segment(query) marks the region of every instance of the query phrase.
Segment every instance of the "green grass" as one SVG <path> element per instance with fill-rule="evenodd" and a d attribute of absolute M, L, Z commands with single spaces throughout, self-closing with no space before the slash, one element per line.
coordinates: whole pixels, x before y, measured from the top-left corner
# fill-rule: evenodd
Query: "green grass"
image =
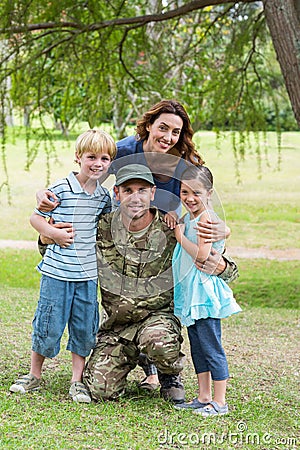
<path fill-rule="evenodd" d="M 237 301 L 245 308 L 254 307 L 286 308 L 291 309 L 299 309 L 300 305 L 300 261 L 282 261 L 259 259 L 250 260 L 250 259 L 245 260 L 236 259 L 239 268 L 240 276 L 231 286 L 233 288 Z"/>
<path fill-rule="evenodd" d="M 46 361 L 43 374 L 42 390 L 26 396 L 8 393 L 9 386 L 19 375 L 27 372 L 29 368 L 31 337 L 31 323 L 38 297 L 38 286 L 39 276 L 33 269 L 39 258 L 34 251 L 3 250 L 1 254 L 1 269 L 6 261 L 5 270 L 0 272 L 0 336 L 1 342 L 0 365 L 0 448 L 7 449 L 39 450 L 43 448 L 52 449 L 128 450 L 192 448 L 257 449 L 295 449 L 299 447 L 299 420 L 298 403 L 300 318 L 299 303 L 296 293 L 299 288 L 299 263 L 258 260 L 239 260 L 241 274 L 240 279 L 232 285 L 243 312 L 223 321 L 223 340 L 229 363 L 231 376 L 228 386 L 227 399 L 231 409 L 227 417 L 204 419 L 187 412 L 173 410 L 171 405 L 160 399 L 158 391 L 151 394 L 139 391 L 136 382 L 142 378 L 141 370 L 137 368 L 130 374 L 127 393 L 117 402 L 93 403 L 89 405 L 80 405 L 72 403 L 68 396 L 71 367 L 70 354 L 65 349 L 67 335 L 63 335 L 62 350 L 57 357 Z M 182 375 L 189 400 L 196 395 L 196 381 L 191 361 L 185 330 L 183 347 L 188 359 Z"/>
<path fill-rule="evenodd" d="M 282 261 L 259 259 L 250 260 L 237 258 L 240 274 L 239 278 L 232 285 L 236 297 L 243 307 L 254 307 L 258 306 L 274 308 L 285 308 L 298 309 L 300 306 L 300 261 Z M 7 286 L 8 288 L 39 289 L 39 284 L 40 276 L 35 267 L 41 259 L 37 251 L 27 250 L 2 249 L 0 253 L 0 264 L 1 268 L 0 277 L 0 286 Z"/>
<path fill-rule="evenodd" d="M 35 267 L 39 262 L 41 258 L 37 250 L 35 251 L 29 250 L 7 249 L 2 249 L 0 252 L 0 265 L 1 269 L 0 278 L 0 285 L 15 288 L 38 288 L 39 284 L 40 276 Z"/>
<path fill-rule="evenodd" d="M 186 442 L 186 448 L 206 448 L 206 446 L 190 445 L 210 436 L 210 444 L 225 439 L 221 447 L 226 449 L 237 448 L 259 448 L 250 443 L 259 439 L 263 448 L 296 448 L 296 445 L 277 445 L 278 441 L 296 440 L 299 420 L 297 409 L 298 395 L 297 380 L 299 376 L 297 365 L 297 350 L 299 339 L 299 330 L 297 326 L 297 315 L 296 310 L 261 308 L 248 308 L 242 313 L 223 322 L 224 345 L 227 353 L 232 377 L 229 382 L 227 399 L 230 405 L 230 415 L 221 418 L 203 419 L 188 412 L 175 411 L 172 406 L 160 399 L 158 392 L 148 395 L 138 390 L 135 381 L 141 378 L 140 370 L 132 371 L 127 394 L 117 402 L 111 402 L 86 405 L 73 404 L 68 397 L 70 373 L 70 356 L 64 349 L 55 360 L 47 360 L 44 371 L 42 388 L 39 392 L 25 396 L 8 394 L 8 388 L 18 375 L 28 371 L 30 342 L 31 319 L 35 306 L 36 290 L 10 289 L 0 288 L 1 298 L 5 297 L 0 309 L 5 313 L 5 320 L 1 319 L 1 338 L 4 351 L 0 352 L 1 370 L 0 404 L 1 424 L 0 447 L 7 449 L 76 449 L 135 449 L 182 448 L 180 443 Z M 196 391 L 196 382 L 189 356 L 183 375 L 188 398 L 192 398 Z M 188 346 L 185 339 L 184 350 L 188 354 Z M 270 434 L 270 442 L 265 441 Z"/>

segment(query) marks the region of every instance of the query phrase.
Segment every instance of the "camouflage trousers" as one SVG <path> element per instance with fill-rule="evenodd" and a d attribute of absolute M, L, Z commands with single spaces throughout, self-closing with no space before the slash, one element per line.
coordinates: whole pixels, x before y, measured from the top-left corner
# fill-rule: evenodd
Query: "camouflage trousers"
<path fill-rule="evenodd" d="M 165 313 L 158 313 L 152 315 L 143 321 L 137 324 L 137 329 L 132 341 L 120 336 L 127 330 L 122 330 L 122 334 L 114 331 L 103 330 L 99 332 L 96 346 L 93 351 L 86 365 L 83 378 L 85 383 L 89 389 L 94 400 L 105 399 L 112 399 L 116 398 L 124 392 L 126 385 L 126 379 L 129 372 L 135 368 L 138 362 L 140 352 L 145 353 L 150 360 L 155 364 L 160 372 L 168 374 L 178 374 L 183 368 L 185 358 L 184 354 L 180 351 L 183 339 L 181 335 L 181 325 L 177 318 L 171 314 Z"/>

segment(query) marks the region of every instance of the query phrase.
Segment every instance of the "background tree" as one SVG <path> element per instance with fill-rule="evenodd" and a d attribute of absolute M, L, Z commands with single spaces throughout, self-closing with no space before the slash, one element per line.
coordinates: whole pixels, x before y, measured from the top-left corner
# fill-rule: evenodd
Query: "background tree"
<path fill-rule="evenodd" d="M 300 84 L 299 13 L 297 0 L 268 0 L 262 1 L 244 0 L 232 2 L 227 0 L 167 1 L 160 0 L 128 2 L 124 0 L 107 1 L 89 0 L 66 0 L 49 2 L 45 0 L 8 0 L 0 2 L 0 32 L 3 44 L 0 48 L 1 126 L 3 143 L 5 140 L 5 104 L 8 94 L 7 79 L 12 78 L 11 97 L 14 107 L 26 112 L 26 123 L 37 114 L 43 124 L 44 114 L 50 115 L 64 133 L 76 122 L 87 121 L 91 127 L 106 121 L 113 123 L 117 139 L 126 135 L 126 125 L 134 120 L 145 108 L 162 98 L 175 97 L 185 104 L 192 119 L 195 131 L 201 128 L 227 129 L 245 132 L 297 126 L 290 113 L 287 91 L 299 126 Z M 245 151 L 244 138 L 240 138 L 234 149 L 243 155 Z M 281 71 L 277 63 L 272 42 L 275 48 Z M 52 133 L 44 126 L 45 133 Z"/>

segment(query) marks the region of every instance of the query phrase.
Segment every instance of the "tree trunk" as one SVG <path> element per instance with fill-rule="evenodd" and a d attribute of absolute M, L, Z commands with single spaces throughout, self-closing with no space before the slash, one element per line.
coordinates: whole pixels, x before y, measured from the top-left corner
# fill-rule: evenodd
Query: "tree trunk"
<path fill-rule="evenodd" d="M 300 18 L 299 20 L 300 12 L 299 0 L 264 0 L 264 9 L 267 24 L 269 28 L 273 43 L 285 82 L 295 117 L 300 128 Z"/>

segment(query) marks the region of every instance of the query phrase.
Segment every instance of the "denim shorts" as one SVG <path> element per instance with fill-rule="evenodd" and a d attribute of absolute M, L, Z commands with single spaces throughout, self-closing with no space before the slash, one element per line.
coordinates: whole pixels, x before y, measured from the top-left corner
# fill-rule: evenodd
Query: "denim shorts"
<path fill-rule="evenodd" d="M 196 374 L 211 371 L 211 376 L 214 381 L 226 380 L 229 376 L 227 360 L 221 341 L 221 319 L 208 318 L 196 320 L 194 325 L 187 327 L 190 344 L 191 354 Z"/>
<path fill-rule="evenodd" d="M 67 346 L 67 350 L 84 357 L 89 355 L 96 342 L 96 335 L 98 331 L 99 321 L 99 305 L 97 299 L 97 280 L 79 281 L 63 281 L 42 274 L 40 290 L 40 297 L 32 324 L 33 328 L 32 339 L 32 350 L 46 357 L 53 358 L 60 352 L 60 342 L 67 323 L 69 335 Z"/>

